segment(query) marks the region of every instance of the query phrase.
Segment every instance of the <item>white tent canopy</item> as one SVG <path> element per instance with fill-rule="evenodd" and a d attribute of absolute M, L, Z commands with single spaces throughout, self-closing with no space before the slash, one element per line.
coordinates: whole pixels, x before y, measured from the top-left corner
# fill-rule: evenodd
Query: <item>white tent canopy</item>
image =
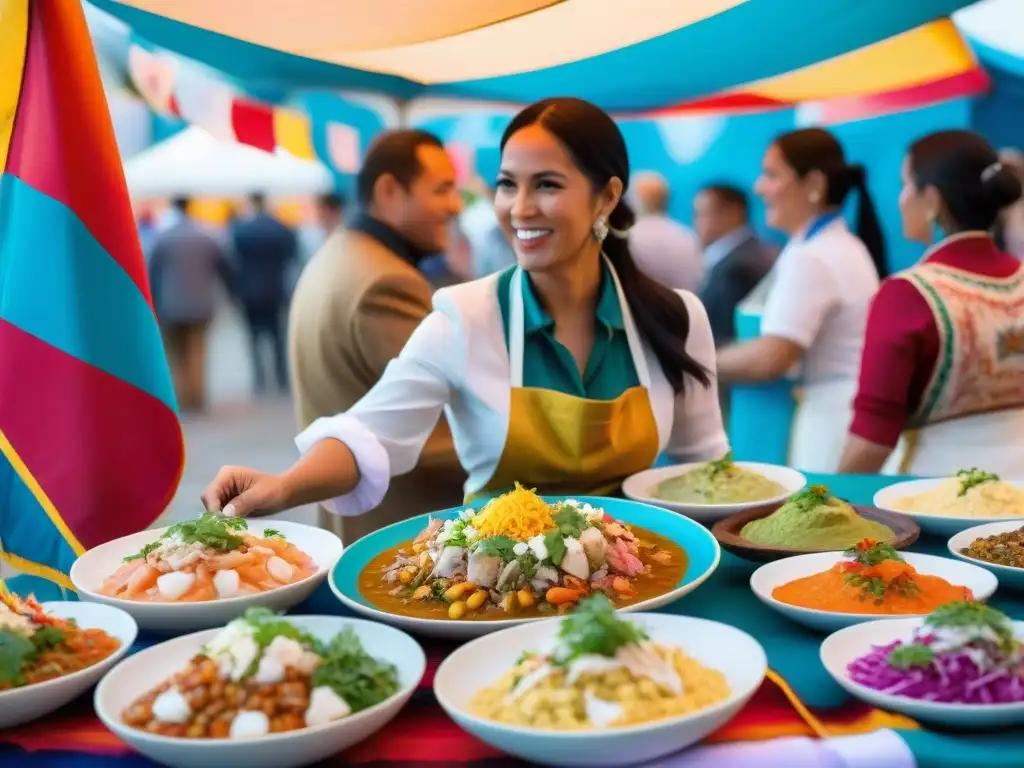
<path fill-rule="evenodd" d="M 242 144 L 219 141 L 200 127 L 191 127 L 178 134 L 136 155 L 124 164 L 125 175 L 131 197 L 169 197 L 177 195 L 234 197 L 259 192 L 269 195 L 311 195 L 330 191 L 333 187 L 333 177 L 323 164 L 293 157 L 282 151 L 272 154 Z"/>

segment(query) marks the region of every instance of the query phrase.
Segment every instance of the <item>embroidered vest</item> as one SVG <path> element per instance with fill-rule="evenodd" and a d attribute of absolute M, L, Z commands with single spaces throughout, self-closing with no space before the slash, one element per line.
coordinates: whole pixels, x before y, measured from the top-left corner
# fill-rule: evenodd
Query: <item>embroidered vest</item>
<path fill-rule="evenodd" d="M 1024 407 L 1024 267 L 1008 278 L 989 278 L 941 265 L 925 263 L 897 275 L 911 282 L 930 306 L 937 327 L 940 347 L 937 362 L 916 414 L 912 417 L 910 426 L 915 427 L 984 412 Z"/>

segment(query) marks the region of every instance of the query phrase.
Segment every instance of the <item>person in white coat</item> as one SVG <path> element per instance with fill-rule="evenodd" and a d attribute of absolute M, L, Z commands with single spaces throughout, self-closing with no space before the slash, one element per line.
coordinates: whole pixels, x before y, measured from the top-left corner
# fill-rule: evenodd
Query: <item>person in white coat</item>
<path fill-rule="evenodd" d="M 798 405 L 791 432 L 789 464 L 813 472 L 834 472 L 840 460 L 855 393 L 869 305 L 885 272 L 884 243 L 862 166 L 847 163 L 842 147 L 833 135 L 821 128 L 798 130 L 779 136 L 766 151 L 761 175 L 754 189 L 765 202 L 767 223 L 790 236 L 787 244 L 759 292 L 765 296 L 759 338 L 725 347 L 718 353 L 718 371 L 722 383 L 754 383 L 774 381 L 796 373 L 799 380 Z M 858 196 L 856 235 L 848 229 L 840 211 L 848 195 L 855 190 Z"/>
<path fill-rule="evenodd" d="M 649 467 L 662 451 L 686 462 L 720 457 L 729 450 L 717 398 L 713 339 L 705 310 L 693 293 L 670 290 L 642 274 L 630 258 L 627 234 L 635 216 L 622 198 L 630 174 L 625 142 L 615 122 L 597 107 L 575 98 L 539 101 L 515 116 L 504 134 L 495 205 L 498 218 L 516 252 L 518 265 L 493 276 L 438 291 L 430 313 L 373 389 L 346 413 L 317 420 L 296 439 L 304 457 L 280 476 L 238 467 L 223 468 L 202 497 L 207 507 L 230 516 L 261 514 L 328 499 L 338 515 L 360 515 L 377 506 L 392 477 L 410 471 L 442 411 L 447 416 L 458 456 L 469 477 L 463 490 L 468 499 L 500 493 L 518 482 L 548 494 L 614 494 L 626 477 Z"/>

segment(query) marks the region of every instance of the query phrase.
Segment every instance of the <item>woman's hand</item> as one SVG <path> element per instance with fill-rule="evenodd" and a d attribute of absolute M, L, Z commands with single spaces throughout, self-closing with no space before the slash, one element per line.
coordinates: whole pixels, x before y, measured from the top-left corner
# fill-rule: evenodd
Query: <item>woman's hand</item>
<path fill-rule="evenodd" d="M 202 500 L 208 512 L 221 512 L 228 517 L 239 517 L 262 516 L 282 511 L 288 507 L 285 476 L 259 472 L 250 468 L 234 466 L 225 466 L 219 472 L 214 480 L 202 494 Z"/>

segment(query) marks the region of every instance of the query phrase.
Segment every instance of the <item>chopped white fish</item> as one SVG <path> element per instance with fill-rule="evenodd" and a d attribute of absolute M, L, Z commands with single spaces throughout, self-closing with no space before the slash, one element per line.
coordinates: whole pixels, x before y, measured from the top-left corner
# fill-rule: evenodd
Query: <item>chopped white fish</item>
<path fill-rule="evenodd" d="M 549 676 L 554 670 L 553 666 L 547 663 L 543 663 L 539 666 L 522 677 L 521 677 L 508 696 L 508 701 L 513 701 L 530 689 Z"/>
<path fill-rule="evenodd" d="M 312 674 L 320 662 L 320 657 L 315 653 L 308 650 L 294 639 L 278 635 L 273 639 L 264 652 L 264 658 L 273 658 L 284 667 L 292 667 L 304 674 Z"/>
<path fill-rule="evenodd" d="M 318 686 L 312 690 L 310 697 L 310 703 L 305 714 L 305 721 L 307 726 L 316 726 L 344 718 L 351 713 L 351 709 L 345 700 L 341 697 L 329 686 Z"/>
<path fill-rule="evenodd" d="M 559 566 L 565 572 L 580 579 L 585 580 L 589 578 L 590 572 L 590 568 L 587 556 L 580 541 L 575 538 L 570 537 L 566 537 L 562 539 L 566 549 L 566 552 Z"/>
<path fill-rule="evenodd" d="M 518 560 L 513 560 L 506 564 L 497 580 L 496 588 L 500 591 L 509 583 L 520 577 L 522 571 L 521 566 Z"/>
<path fill-rule="evenodd" d="M 213 579 L 213 583 L 218 597 L 223 598 L 229 598 L 237 596 L 239 592 L 240 582 L 239 574 L 234 569 L 218 570 Z"/>
<path fill-rule="evenodd" d="M 454 577 L 457 573 L 465 571 L 465 549 L 461 547 L 446 546 L 437 559 L 433 573 L 434 576 L 442 578 L 449 578 Z"/>
<path fill-rule="evenodd" d="M 649 642 L 639 644 L 627 645 L 619 648 L 616 657 L 621 660 L 635 677 L 646 677 L 670 690 L 677 695 L 684 695 L 683 682 L 673 663 L 655 650 L 655 646 Z"/>
<path fill-rule="evenodd" d="M 195 573 L 190 573 L 174 571 L 159 576 L 157 580 L 157 587 L 161 596 L 168 600 L 175 601 L 191 589 L 195 581 L 196 577 Z"/>
<path fill-rule="evenodd" d="M 257 737 L 268 734 L 270 729 L 269 719 L 264 712 L 257 710 L 244 710 L 237 713 L 230 726 L 229 737 L 237 739 Z"/>
<path fill-rule="evenodd" d="M 545 590 L 553 584 L 557 583 L 559 576 L 557 569 L 549 566 L 541 566 L 536 569 L 535 574 L 531 582 L 532 586 L 538 591 Z"/>
<path fill-rule="evenodd" d="M 601 531 L 597 528 L 593 527 L 589 527 L 582 532 L 579 540 L 586 554 L 587 559 L 591 567 L 596 570 L 603 568 L 606 564 L 607 541 Z"/>
<path fill-rule="evenodd" d="M 205 646 L 205 654 L 217 662 L 221 673 L 228 676 L 234 681 L 240 680 L 256 659 L 259 653 L 259 647 L 254 639 L 252 626 L 243 620 L 237 620 L 230 623 Z"/>
<path fill-rule="evenodd" d="M 468 563 L 467 578 L 469 582 L 488 589 L 495 586 L 502 568 L 502 560 L 498 557 L 477 552 L 470 556 Z"/>
<path fill-rule="evenodd" d="M 293 566 L 279 556 L 274 556 L 269 559 L 266 566 L 268 573 L 276 580 L 283 583 L 291 582 L 294 572 Z"/>
<path fill-rule="evenodd" d="M 274 684 L 282 682 L 285 678 L 285 667 L 279 659 L 265 654 L 260 660 L 255 673 L 251 679 L 260 684 Z"/>
<path fill-rule="evenodd" d="M 545 543 L 543 534 L 539 534 L 529 540 L 528 544 L 535 556 L 540 562 L 548 558 L 549 554 Z"/>
<path fill-rule="evenodd" d="M 184 724 L 191 718 L 191 708 L 187 700 L 177 688 L 170 688 L 157 696 L 152 705 L 153 718 L 161 722 L 177 724 Z"/>
<path fill-rule="evenodd" d="M 620 704 L 603 700 L 588 692 L 584 692 L 584 699 L 587 718 L 595 727 L 603 728 L 608 726 L 623 716 L 623 709 Z"/>
<path fill-rule="evenodd" d="M 529 545 L 525 542 L 517 542 L 513 548 L 513 552 L 517 557 L 521 557 L 527 553 L 530 549 Z"/>

